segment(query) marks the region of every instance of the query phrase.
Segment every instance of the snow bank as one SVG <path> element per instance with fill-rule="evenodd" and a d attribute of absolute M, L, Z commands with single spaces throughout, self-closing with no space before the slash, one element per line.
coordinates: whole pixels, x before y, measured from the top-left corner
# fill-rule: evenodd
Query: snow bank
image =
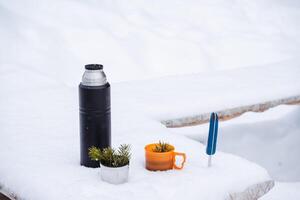
<path fill-rule="evenodd" d="M 300 110 L 298 106 L 280 106 L 261 113 L 247 113 L 238 118 L 228 121 L 220 123 L 220 131 L 218 142 L 218 146 L 219 150 L 241 156 L 264 167 L 269 172 L 272 179 L 276 180 L 274 188 L 264 197 L 261 199 L 299 199 L 299 194 L 300 172 L 299 168 L 300 162 L 298 158 L 300 149 L 299 145 L 300 141 L 299 133 L 300 131 L 299 121 L 300 117 Z M 195 126 L 195 127 L 171 129 L 174 134 L 183 134 L 195 140 L 200 141 L 205 144 L 207 140 L 207 125 Z"/>
<path fill-rule="evenodd" d="M 214 157 L 212 168 L 207 169 L 207 159 L 205 153 L 205 146 L 196 141 L 183 136 L 176 136 L 156 119 L 152 119 L 146 112 L 135 106 L 139 101 L 133 101 L 127 90 L 122 90 L 124 84 L 112 84 L 112 129 L 113 145 L 116 146 L 121 143 L 132 143 L 133 157 L 131 164 L 129 182 L 120 186 L 111 185 L 101 181 L 99 175 L 99 169 L 87 169 L 79 165 L 78 105 L 77 98 L 77 88 L 64 86 L 56 81 L 46 79 L 36 72 L 30 71 L 6 69 L 0 76 L 2 80 L 6 80 L 7 85 L 16 85 L 20 87 L 7 87 L 1 86 L 1 90 L 8 96 L 1 98 L 0 109 L 2 115 L 0 119 L 1 134 L 0 147 L 0 182 L 5 189 L 15 193 L 21 198 L 34 200 L 42 199 L 46 200 L 55 199 L 93 199 L 97 198 L 116 199 L 122 198 L 127 199 L 180 199 L 184 198 L 193 199 L 223 199 L 231 193 L 245 190 L 250 185 L 271 179 L 266 170 L 255 164 L 239 157 L 219 152 Z M 186 153 L 188 157 L 187 163 L 183 171 L 149 172 L 144 167 L 144 145 L 148 143 L 158 141 L 159 139 L 167 141 L 175 145 L 177 150 Z M 147 100 L 152 94 L 145 90 L 144 95 Z M 145 89 L 149 84 L 143 83 Z M 155 104 L 147 106 L 155 108 Z M 170 95 L 175 94 L 170 90 Z M 140 83 L 136 87 L 142 87 Z M 17 79 L 13 77 L 21 77 Z"/>
<path fill-rule="evenodd" d="M 223 132 L 223 137 L 221 137 L 220 148 L 223 151 L 237 154 L 259 164 L 267 169 L 273 179 L 280 181 L 300 181 L 300 171 L 299 169 L 300 161 L 298 157 L 300 150 L 299 144 L 300 140 L 299 134 L 300 130 L 299 119 L 300 121 L 300 110 L 297 106 L 293 111 L 277 120 L 264 120 L 260 122 L 252 123 L 246 123 L 238 125 L 224 127 Z M 276 112 L 280 112 L 280 109 Z M 253 148 L 255 145 L 255 151 Z"/>
<path fill-rule="evenodd" d="M 288 183 L 282 182 L 276 182 L 275 185 L 275 187 L 267 194 L 260 199 L 263 200 L 275 200 L 294 199 L 300 199 L 300 189 L 299 191 L 300 186 L 300 182 L 296 183 L 286 182 Z"/>
<path fill-rule="evenodd" d="M 299 167 L 300 163 L 299 159 L 296 159 L 300 150 L 299 144 L 300 140 L 299 134 L 300 128 L 299 122 L 300 116 L 300 109 L 296 106 L 279 106 L 263 113 L 247 113 L 238 118 L 228 121 L 220 123 L 220 132 L 218 144 L 219 149 L 222 151 L 235 154 L 259 164 L 267 169 L 273 179 L 279 181 L 300 181 L 300 172 Z M 206 142 L 207 132 L 207 123 L 206 125 L 187 128 L 170 129 L 174 134 L 183 134 L 189 137 L 204 143 Z"/>
<path fill-rule="evenodd" d="M 183 76 L 172 76 L 149 81 L 132 82 L 119 84 L 119 87 L 115 88 L 116 94 L 114 101 L 118 104 L 122 103 L 118 99 L 125 101 L 132 102 L 135 109 L 138 109 L 155 119 L 163 121 L 173 120 L 191 117 L 197 117 L 198 115 L 208 113 L 212 111 L 217 111 L 265 102 L 300 95 L 300 84 L 299 80 L 300 74 L 300 63 L 295 59 L 270 65 L 215 72 L 208 72 Z"/>
<path fill-rule="evenodd" d="M 0 36 L 1 40 L 0 59 L 0 65 L 13 64 L 32 69 L 42 74 L 71 85 L 78 84 L 82 66 L 87 63 L 103 63 L 112 82 L 128 80 L 145 79 L 169 75 L 228 69 L 274 63 L 295 57 L 299 57 L 300 47 L 300 21 L 299 2 L 292 0 L 267 0 L 263 1 L 255 0 L 250 1 L 245 0 L 235 1 L 222 0 L 212 1 L 196 1 L 192 0 L 182 1 L 167 0 L 163 2 L 159 1 L 144 1 L 136 0 L 129 3 L 122 1 L 70 1 L 66 0 L 38 1 L 30 0 L 26 1 L 0 1 Z"/>
<path fill-rule="evenodd" d="M 66 199 L 117 199 L 121 197 L 125 199 L 222 199 L 232 192 L 243 191 L 250 185 L 265 181 L 270 178 L 266 170 L 255 164 L 239 157 L 220 152 L 215 156 L 213 168 L 207 170 L 203 144 L 183 136 L 177 136 L 160 124 L 160 120 L 167 118 L 188 116 L 196 113 L 290 95 L 299 92 L 299 60 L 281 62 L 299 56 L 299 44 L 300 24 L 299 3 L 295 1 L 234 1 L 220 0 L 212 2 L 198 1 L 179 1 L 149 2 L 135 1 L 129 4 L 122 1 L 46 1 L 0 1 L 0 38 L 1 42 L 0 55 L 0 78 L 1 82 L 0 117 L 1 136 L 0 143 L 0 183 L 6 189 L 25 199 L 35 200 Z M 149 82 L 133 82 L 112 84 L 112 121 L 114 146 L 120 143 L 132 143 L 133 157 L 129 183 L 119 186 L 109 185 L 99 180 L 97 169 L 88 169 L 79 166 L 78 108 L 76 85 L 79 83 L 82 72 L 82 66 L 87 63 L 103 63 L 110 82 L 152 78 L 168 75 L 180 75 L 188 73 L 206 72 L 200 75 L 177 76 Z M 154 172 L 144 170 L 143 146 L 161 139 L 174 143 L 178 151 L 186 152 L 189 157 L 184 171 Z M 255 65 L 280 63 L 281 67 L 268 67 L 213 73 L 217 70 L 237 68 Z M 215 96 L 215 90 L 219 90 L 219 95 Z"/>

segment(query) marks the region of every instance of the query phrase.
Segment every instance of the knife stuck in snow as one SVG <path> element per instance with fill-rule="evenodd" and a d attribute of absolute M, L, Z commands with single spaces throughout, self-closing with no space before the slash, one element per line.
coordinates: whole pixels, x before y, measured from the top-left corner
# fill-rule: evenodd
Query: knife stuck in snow
<path fill-rule="evenodd" d="M 209 132 L 207 144 L 206 152 L 209 157 L 208 158 L 208 167 L 212 166 L 211 165 L 212 154 L 213 155 L 214 155 L 216 151 L 216 147 L 218 132 L 218 116 L 215 112 L 211 113 L 210 119 Z"/>

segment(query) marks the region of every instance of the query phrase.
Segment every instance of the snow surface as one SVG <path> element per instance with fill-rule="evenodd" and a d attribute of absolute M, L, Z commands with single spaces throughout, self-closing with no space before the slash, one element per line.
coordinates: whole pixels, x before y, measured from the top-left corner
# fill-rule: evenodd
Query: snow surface
<path fill-rule="evenodd" d="M 299 191 L 300 186 L 300 182 L 295 183 L 285 182 L 277 182 L 276 181 L 275 186 L 271 191 L 261 198 L 261 200 L 281 200 L 288 199 L 295 200 L 300 199 L 300 189 Z"/>
<path fill-rule="evenodd" d="M 168 118 L 189 116 L 200 112 L 204 112 L 299 94 L 299 82 L 300 22 L 299 1 L 259 0 L 248 1 L 244 0 L 232 1 L 225 0 L 209 1 L 140 1 L 125 2 L 121 1 L 70 1 L 66 0 L 40 1 L 0 1 L 0 79 L 1 83 L 0 114 L 0 186 L 25 199 L 35 200 L 66 199 L 151 199 L 222 199 L 231 192 L 243 191 L 247 186 L 270 179 L 267 171 L 254 163 L 228 153 L 217 152 L 211 169 L 206 168 L 205 147 L 196 140 L 177 134 L 161 125 L 158 121 Z M 140 81 L 112 84 L 112 113 L 113 145 L 131 142 L 133 150 L 129 183 L 119 186 L 111 185 L 100 181 L 98 169 L 87 169 L 79 165 L 78 104 L 77 88 L 82 72 L 83 65 L 88 63 L 103 63 L 109 80 L 113 82 L 160 77 L 171 75 L 194 74 L 190 75 L 169 77 L 151 81 Z M 187 153 L 188 161 L 183 171 L 151 172 L 144 169 L 144 145 L 160 139 L 166 140 L 175 145 L 177 150 Z M 297 185 L 280 184 L 271 195 L 282 194 L 282 191 L 297 190 Z"/>
<path fill-rule="evenodd" d="M 129 3 L 125 1 L 65 0 L 41 0 L 11 1 L 0 0 L 0 36 L 1 40 L 0 57 L 0 65 L 16 65 L 32 69 L 46 76 L 51 77 L 70 85 L 77 84 L 81 75 L 82 66 L 87 63 L 103 63 L 107 74 L 112 82 L 128 80 L 145 79 L 162 76 L 228 69 L 276 63 L 299 56 L 300 48 L 300 2 L 296 0 L 230 0 L 217 0 L 213 1 L 197 0 L 183 0 L 146 1 L 134 0 Z"/>
<path fill-rule="evenodd" d="M 287 105 L 274 108 L 262 113 L 245 113 L 240 117 L 220 123 L 220 127 L 218 141 L 218 149 L 222 151 L 238 155 L 251 161 L 257 163 L 267 169 L 272 179 L 276 180 L 274 190 L 273 188 L 267 196 L 261 199 L 299 199 L 300 195 L 299 189 L 300 177 L 300 161 L 299 157 L 300 147 L 299 148 L 300 139 L 299 135 L 300 131 L 300 127 L 299 123 L 300 117 L 300 110 L 299 106 L 285 106 Z M 207 134 L 208 124 L 205 125 L 183 128 L 170 129 L 175 134 L 179 134 L 184 135 L 201 142 L 205 144 L 207 140 Z"/>
<path fill-rule="evenodd" d="M 159 121 L 146 113 L 149 108 L 155 108 L 157 102 L 150 103 L 144 111 L 141 106 L 144 100 L 151 98 L 153 94 L 149 92 L 149 83 L 145 82 L 112 84 L 112 129 L 113 145 L 116 146 L 121 143 L 132 143 L 133 157 L 130 168 L 129 182 L 120 186 L 116 186 L 100 181 L 99 174 L 99 169 L 89 169 L 79 166 L 78 104 L 77 87 L 68 87 L 54 80 L 48 79 L 36 72 L 17 68 L 4 69 L 5 73 L 1 73 L 1 80 L 5 80 L 6 85 L 1 85 L 1 91 L 8 95 L 1 99 L 0 108 L 2 115 L 0 119 L 1 132 L 0 149 L 0 183 L 7 189 L 26 199 L 93 199 L 97 198 L 114 199 L 124 198 L 139 199 L 180 199 L 184 198 L 193 199 L 224 199 L 229 193 L 242 191 L 250 185 L 271 179 L 266 170 L 256 164 L 239 157 L 230 154 L 219 152 L 214 156 L 212 168 L 207 169 L 207 158 L 205 154 L 205 146 L 194 140 L 184 136 L 173 134 L 170 129 L 165 128 Z M 188 159 L 183 171 L 149 172 L 144 167 L 144 145 L 159 140 L 164 140 L 174 144 L 178 152 L 186 152 Z M 135 85 L 139 95 L 146 99 L 130 98 L 131 94 L 124 88 Z M 176 84 L 171 91 L 165 90 L 165 96 L 172 96 L 177 90 Z M 168 106 L 171 111 L 181 99 L 176 97 L 177 101 L 171 101 Z M 198 99 L 209 106 L 209 100 L 205 103 L 200 93 Z M 188 75 L 186 81 L 193 81 Z M 194 104 L 196 110 L 199 104 Z M 146 88 L 142 92 L 140 88 Z M 16 87 L 5 87 L 11 85 Z"/>
<path fill-rule="evenodd" d="M 295 59 L 270 65 L 247 68 L 214 72 L 207 72 L 182 76 L 171 76 L 149 81 L 138 81 L 120 84 L 115 90 L 117 95 L 116 99 L 125 100 L 134 103 L 135 109 L 145 112 L 154 119 L 165 120 L 183 117 L 187 117 L 215 111 L 260 103 L 267 101 L 275 100 L 299 95 L 300 87 L 299 76 L 300 78 L 300 64 L 299 60 Z M 121 91 L 127 91 L 125 98 Z"/>

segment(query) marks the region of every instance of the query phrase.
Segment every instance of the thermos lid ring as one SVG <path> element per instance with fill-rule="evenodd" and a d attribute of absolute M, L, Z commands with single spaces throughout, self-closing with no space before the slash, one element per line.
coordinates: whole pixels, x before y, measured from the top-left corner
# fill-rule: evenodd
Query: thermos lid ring
<path fill-rule="evenodd" d="M 99 64 L 87 64 L 86 66 L 85 64 L 85 69 L 90 70 L 102 70 L 103 69 L 103 65 Z"/>

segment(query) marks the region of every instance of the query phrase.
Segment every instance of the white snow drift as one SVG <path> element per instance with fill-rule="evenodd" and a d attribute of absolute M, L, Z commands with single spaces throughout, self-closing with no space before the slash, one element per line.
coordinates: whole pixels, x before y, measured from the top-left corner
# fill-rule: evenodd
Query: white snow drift
<path fill-rule="evenodd" d="M 130 3 L 122 1 L 44 1 L 30 1 L 0 1 L 0 92 L 0 185 L 7 190 L 25 199 L 35 200 L 72 199 L 151 199 L 222 199 L 232 192 L 242 191 L 248 186 L 271 178 L 265 169 L 240 157 L 219 151 L 214 158 L 212 169 L 206 168 L 205 146 L 196 141 L 185 136 L 177 135 L 159 123 L 162 118 L 186 116 L 194 113 L 228 107 L 236 103 L 240 104 L 293 94 L 299 91 L 299 81 L 293 82 L 298 76 L 299 57 L 300 47 L 300 17 L 298 1 L 256 0 L 250 2 L 245 0 L 231 1 L 224 0 L 210 1 L 134 1 Z M 131 163 L 129 183 L 117 187 L 100 181 L 98 175 L 98 169 L 89 169 L 79 166 L 79 148 L 77 86 L 81 77 L 83 65 L 88 63 L 102 63 L 111 82 L 204 72 L 202 75 L 167 78 L 156 81 L 112 84 L 112 111 L 113 145 L 124 143 L 131 143 L 133 148 L 133 159 Z M 144 144 L 160 140 L 165 140 L 175 145 L 177 150 L 188 153 L 188 161 L 183 171 L 151 172 L 144 169 Z M 200 86 L 207 92 L 198 93 L 197 86 L 204 79 L 217 71 L 250 66 L 260 66 L 249 70 L 253 76 L 253 87 L 245 88 L 243 84 L 250 85 L 241 78 L 238 85 L 234 81 L 241 73 L 242 69 L 226 72 L 219 72 L 215 79 L 202 82 L 210 84 Z M 235 94 L 226 94 L 226 87 L 221 90 L 223 95 L 216 99 L 209 98 L 215 91 L 210 88 L 218 88 L 218 80 L 225 81 L 234 88 Z M 267 76 L 274 77 L 263 83 L 276 92 L 261 90 L 258 81 L 265 80 L 255 74 L 263 73 Z M 279 71 L 273 72 L 272 63 L 280 63 Z M 162 94 L 157 88 L 171 88 Z M 178 79 L 175 85 L 169 85 L 171 80 Z M 178 88 L 185 92 L 186 96 L 179 93 Z M 282 190 L 276 189 L 274 195 L 279 194 Z M 224 95 L 234 96 L 234 101 Z M 276 83 L 280 79 L 284 84 Z"/>

